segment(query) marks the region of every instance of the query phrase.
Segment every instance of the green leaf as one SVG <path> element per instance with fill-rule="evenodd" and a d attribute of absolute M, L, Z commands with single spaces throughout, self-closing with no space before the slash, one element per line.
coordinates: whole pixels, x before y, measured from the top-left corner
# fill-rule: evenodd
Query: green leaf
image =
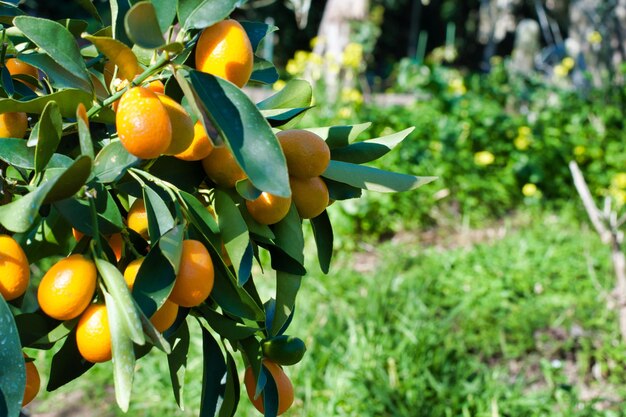
<path fill-rule="evenodd" d="M 234 202 L 229 195 L 222 191 L 216 189 L 215 194 L 215 205 L 222 237 L 226 248 L 238 277 L 238 285 L 243 286 L 250 276 L 252 264 L 252 254 L 249 249 L 250 245 L 250 239 L 246 223 Z"/>
<path fill-rule="evenodd" d="M 263 390 L 264 417 L 276 417 L 278 413 L 278 405 L 279 403 L 277 386 L 271 374 L 268 369 L 263 366 L 262 371 L 266 379 L 266 383 Z"/>
<path fill-rule="evenodd" d="M 150 0 L 154 6 L 159 24 L 160 31 L 165 34 L 176 16 L 177 8 L 177 2 L 169 0 Z"/>
<path fill-rule="evenodd" d="M 413 127 L 387 136 L 367 140 L 360 142 L 354 143 L 345 147 L 334 148 L 331 152 L 331 159 L 358 164 L 361 164 L 376 160 L 389 152 L 397 145 L 405 139 L 414 129 Z"/>
<path fill-rule="evenodd" d="M 142 328 L 145 334 L 150 340 L 151 344 L 155 346 L 162 351 L 167 354 L 171 354 L 171 347 L 169 343 L 163 336 L 154 326 L 148 317 L 139 309 L 139 315 L 141 320 Z"/>
<path fill-rule="evenodd" d="M 184 30 L 195 29 L 203 29 L 212 25 L 228 17 L 238 4 L 239 0 L 179 0 L 178 5 L 178 17 L 183 26 Z"/>
<path fill-rule="evenodd" d="M 57 148 L 60 142 L 62 131 L 62 118 L 58 106 L 55 101 L 51 101 L 44 107 L 39 123 L 37 143 L 35 151 L 35 173 L 43 171 Z"/>
<path fill-rule="evenodd" d="M 91 85 L 89 74 L 75 39 L 69 31 L 62 25 L 56 22 L 45 19 L 26 16 L 18 16 L 13 21 L 14 25 L 27 37 L 59 64 L 64 66 L 69 71 L 85 81 Z"/>
<path fill-rule="evenodd" d="M 172 352 L 167 356 L 173 392 L 177 403 L 182 410 L 184 408 L 183 397 L 185 374 L 187 366 L 187 359 L 189 348 L 190 336 L 188 327 L 186 322 L 184 322 L 172 337 Z"/>
<path fill-rule="evenodd" d="M 0 415 L 11 416 L 19 416 L 26 383 L 25 376 L 25 369 L 24 360 L 21 348 L 19 335 L 17 329 L 13 316 L 4 298 L 0 297 L 0 334 L 2 334 L 2 349 L 0 349 L 0 361 L 3 365 L 0 374 Z"/>
<path fill-rule="evenodd" d="M 154 245 L 140 266 L 132 291 L 133 296 L 142 311 L 147 317 L 151 317 L 165 301 L 169 295 L 174 285 L 176 277 L 173 267 L 171 263 L 162 251 L 160 245 Z"/>
<path fill-rule="evenodd" d="M 120 78 L 129 80 L 133 80 L 135 76 L 141 73 L 141 68 L 139 65 L 137 58 L 131 49 L 123 43 L 110 37 L 96 36 L 86 34 L 81 36 L 95 45 L 99 51 L 105 55 L 114 65 L 117 65 Z"/>
<path fill-rule="evenodd" d="M 135 367 L 135 356 L 133 348 L 133 343 L 127 332 L 127 325 L 124 312 L 120 310 L 120 306 L 116 301 L 115 296 L 103 291 L 107 308 L 109 325 L 111 336 L 111 344 L 113 360 L 113 375 L 116 400 L 118 405 L 123 412 L 127 411 L 129 406 Z"/>
<path fill-rule="evenodd" d="M 78 4 L 84 9 L 94 18 L 101 24 L 103 23 L 102 19 L 97 10 L 95 6 L 93 5 L 92 0 L 76 0 L 74 1 Z"/>
<path fill-rule="evenodd" d="M 261 191 L 256 188 L 248 179 L 244 179 L 237 182 L 235 187 L 238 194 L 247 200 L 255 200 L 261 195 Z"/>
<path fill-rule="evenodd" d="M 78 37 L 86 30 L 88 26 L 88 22 L 84 20 L 76 19 L 71 19 L 67 18 L 65 19 L 57 20 L 57 22 L 67 29 L 74 37 Z"/>
<path fill-rule="evenodd" d="M 356 187 L 368 190 L 383 192 L 398 192 L 412 190 L 435 180 L 438 177 L 420 177 L 380 170 L 376 168 L 331 160 L 329 165 L 322 176 L 337 181 Z"/>
<path fill-rule="evenodd" d="M 291 274 L 280 271 L 276 271 L 276 309 L 274 318 L 269 329 L 270 335 L 275 336 L 279 334 L 285 323 L 289 318 L 295 306 L 295 300 L 301 284 L 302 276 Z"/>
<path fill-rule="evenodd" d="M 9 230 L 15 232 L 24 232 L 28 230 L 35 221 L 38 216 L 41 205 L 45 203 L 70 197 L 80 189 L 87 179 L 89 175 L 91 167 L 91 160 L 87 157 L 80 157 L 68 168 L 63 172 L 44 183 L 31 192 L 19 199 L 7 204 L 0 206 L 0 223 Z"/>
<path fill-rule="evenodd" d="M 278 30 L 278 26 L 270 25 L 260 22 L 244 21 L 240 21 L 240 23 L 243 27 L 246 32 L 249 39 L 251 43 L 253 51 L 257 50 L 261 41 L 269 34 Z"/>
<path fill-rule="evenodd" d="M 203 353 L 203 369 L 202 392 L 199 417 L 215 417 L 218 400 L 224 395 L 224 388 L 221 383 L 223 377 L 227 370 L 226 364 L 221 350 L 218 344 L 208 330 L 202 327 Z"/>
<path fill-rule="evenodd" d="M 29 170 L 34 170 L 35 166 L 34 160 L 35 158 L 35 148 L 27 146 L 27 140 L 16 138 L 2 138 L 0 141 L 0 159 L 12 166 Z M 67 168 L 73 163 L 73 159 L 61 154 L 54 154 L 48 164 L 48 168 Z"/>
<path fill-rule="evenodd" d="M 226 351 L 227 363 L 227 372 L 226 377 L 225 390 L 219 412 L 218 417 L 232 417 L 235 415 L 240 398 L 240 385 L 235 361 L 229 351 Z"/>
<path fill-rule="evenodd" d="M 122 42 L 131 48 L 133 44 L 128 37 L 125 30 L 124 19 L 126 15 L 130 8 L 130 3 L 126 0 L 110 0 L 111 11 L 112 33 L 114 38 Z"/>
<path fill-rule="evenodd" d="M 13 82 L 12 77 L 6 66 L 3 66 L 0 70 L 1 71 L 0 75 L 0 79 L 1 85 L 2 87 L 9 97 L 12 97 L 15 92 L 15 88 Z"/>
<path fill-rule="evenodd" d="M 326 274 L 328 274 L 333 250 L 333 232 L 331 223 L 326 210 L 324 210 L 320 215 L 310 220 L 317 248 L 318 258 L 321 270 Z"/>
<path fill-rule="evenodd" d="M 224 267 L 222 263 L 215 263 L 215 276 L 214 287 L 211 293 L 210 297 L 226 312 L 236 316 L 252 320 L 263 320 L 264 316 L 263 310 L 258 306 L 253 298 L 247 293 L 245 289 L 239 286 L 229 270 Z"/>
<path fill-rule="evenodd" d="M 335 200 L 343 200 L 355 198 L 360 198 L 362 194 L 362 188 L 354 187 L 344 183 L 325 178 L 324 181 L 328 187 L 329 193 L 329 198 Z"/>
<path fill-rule="evenodd" d="M 77 106 L 76 115 L 77 124 L 80 147 L 82 156 L 83 155 L 89 156 L 93 161 L 95 155 L 91 135 L 89 128 L 89 121 L 85 107 L 82 103 Z"/>
<path fill-rule="evenodd" d="M 112 302 L 115 307 L 120 323 L 123 327 L 123 330 L 129 339 L 139 345 L 145 344 L 145 337 L 142 330 L 141 320 L 128 287 L 120 271 L 113 264 L 101 259 L 95 259 L 97 269 L 113 298 Z M 112 304 L 108 301 L 106 306 L 110 309 Z"/>
<path fill-rule="evenodd" d="M 253 70 L 250 77 L 250 81 L 253 81 L 265 84 L 272 84 L 279 79 L 279 75 L 273 63 L 255 55 L 254 58 Z"/>
<path fill-rule="evenodd" d="M 182 244 L 185 232 L 185 226 L 180 224 L 171 229 L 160 238 L 158 243 L 163 254 L 168 260 L 172 266 L 176 274 L 178 275 L 182 253 Z"/>
<path fill-rule="evenodd" d="M 246 326 L 211 309 L 207 306 L 201 305 L 198 308 L 202 317 L 206 320 L 209 326 L 222 337 L 232 341 L 244 339 L 251 336 L 260 331 L 260 329 Z"/>
<path fill-rule="evenodd" d="M 97 213 L 98 229 L 104 235 L 108 235 L 119 232 L 125 227 L 121 213 L 115 201 L 109 192 L 103 185 L 96 183 L 91 185 L 95 191 L 95 204 Z M 83 199 L 72 198 L 55 202 L 54 206 L 68 223 L 74 228 L 89 236 L 94 236 L 91 211 L 89 202 Z"/>
<path fill-rule="evenodd" d="M 98 153 L 94 162 L 94 176 L 99 182 L 106 183 L 116 182 L 123 177 L 128 169 L 139 164 L 141 160 L 127 152 L 127 151 L 119 140 L 108 144 Z"/>
<path fill-rule="evenodd" d="M 185 208 L 190 221 L 199 229 L 205 229 L 207 237 L 212 234 L 219 234 L 219 229 L 218 224 L 209 211 L 196 197 L 183 191 L 179 191 L 179 193 L 186 206 Z"/>
<path fill-rule="evenodd" d="M 253 375 L 257 381 L 257 387 L 255 395 L 256 399 L 264 387 L 267 379 L 262 371 L 262 362 L 263 356 L 260 342 L 254 337 L 249 337 L 249 338 L 241 340 L 238 347 L 241 351 L 251 369 Z"/>
<path fill-rule="evenodd" d="M 40 69 L 46 74 L 51 85 L 56 89 L 74 88 L 85 91 L 89 91 L 92 87 L 88 82 L 74 74 L 53 59 L 49 55 L 42 53 L 30 53 L 20 55 L 21 60 Z"/>
<path fill-rule="evenodd" d="M 150 168 L 150 173 L 164 181 L 171 183 L 180 189 L 193 194 L 200 186 L 206 176 L 201 163 L 185 161 L 174 157 L 165 156 L 161 156 L 154 162 Z"/>
<path fill-rule="evenodd" d="M 46 389 L 48 391 L 53 391 L 73 380 L 79 377 L 89 370 L 94 364 L 84 359 L 81 355 L 76 344 L 76 330 L 74 329 L 68 336 L 59 351 L 53 356 L 50 370 L 48 383 Z"/>
<path fill-rule="evenodd" d="M 143 187 L 143 197 L 147 214 L 149 234 L 152 241 L 156 241 L 167 232 L 174 227 L 174 219 L 167 205 L 158 193 L 151 189 L 149 185 Z"/>
<path fill-rule="evenodd" d="M 311 106 L 313 95 L 311 86 L 308 81 L 297 79 L 291 79 L 282 90 L 258 103 L 257 102 L 257 107 L 262 110 L 281 109 L 290 109 L 307 107 Z"/>
<path fill-rule="evenodd" d="M 147 0 L 134 4 L 127 13 L 125 19 L 125 29 L 128 36 L 137 46 L 146 49 L 156 49 L 162 47 L 166 42 L 160 28 L 156 12 L 153 4 Z"/>
<path fill-rule="evenodd" d="M 59 326 L 60 322 L 51 318 L 44 314 L 39 312 L 35 312 L 33 313 L 26 313 L 15 316 L 15 324 L 19 334 L 20 342 L 23 347 L 28 347 L 47 335 L 55 328 Z"/>
<path fill-rule="evenodd" d="M 304 260 L 304 256 L 303 252 L 304 248 L 304 239 L 302 229 L 301 221 L 294 204 L 292 204 L 289 212 L 285 218 L 284 218 L 274 226 L 275 243 L 294 259 L 303 264 Z"/>
<path fill-rule="evenodd" d="M 268 123 L 247 96 L 236 86 L 227 81 L 209 74 L 196 71 L 191 71 L 190 78 L 193 86 L 206 108 L 213 123 L 227 143 L 234 156 L 254 186 L 260 190 L 279 196 L 286 197 L 291 196 L 285 159 L 279 144 Z"/>
<path fill-rule="evenodd" d="M 261 114 L 267 119 L 269 123 L 272 127 L 276 127 L 283 126 L 283 128 L 287 128 L 295 124 L 295 121 L 299 120 L 302 114 L 313 107 L 306 107 L 304 108 L 283 109 L 265 110 L 261 110 Z M 288 126 L 284 126 L 288 124 Z"/>
<path fill-rule="evenodd" d="M 351 142 L 360 134 L 371 126 L 371 122 L 355 125 L 333 126 L 328 127 L 310 128 L 306 129 L 318 135 L 326 141 L 331 150 L 335 148 L 347 146 Z"/>
<path fill-rule="evenodd" d="M 12 25 L 14 17 L 24 15 L 23 11 L 13 5 L 5 3 L 0 3 L 0 23 L 7 25 Z"/>

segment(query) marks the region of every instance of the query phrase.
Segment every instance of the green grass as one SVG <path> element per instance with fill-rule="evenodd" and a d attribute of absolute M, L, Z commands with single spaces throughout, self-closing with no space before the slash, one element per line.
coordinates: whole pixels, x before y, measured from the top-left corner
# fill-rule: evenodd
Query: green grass
<path fill-rule="evenodd" d="M 296 386 L 296 401 L 288 416 L 516 416 L 626 416 L 620 401 L 626 397 L 625 346 L 620 340 L 615 314 L 608 309 L 603 293 L 612 290 L 613 279 L 608 250 L 570 211 L 557 215 L 534 212 L 519 215 L 503 226 L 507 232 L 503 238 L 455 248 L 424 247 L 417 243 L 386 243 L 376 248 L 376 269 L 363 273 L 356 272 L 356 265 L 365 258 L 363 254 L 340 254 L 327 277 L 311 268 L 300 293 L 298 309 L 289 332 L 306 340 L 308 351 L 301 363 L 287 370 Z M 198 416 L 201 379 L 200 337 L 197 333 L 190 358 L 185 397 L 187 407 L 184 412 L 177 410 L 172 397 L 164 354 L 152 354 L 139 361 L 129 416 Z M 66 408 L 79 401 L 94 416 L 124 415 L 113 405 L 111 364 L 97 365 L 87 376 L 36 402 L 34 412 Z M 243 392 L 238 416 L 256 416 Z M 464 236 L 452 235 L 446 241 L 453 244 Z M 41 356 L 42 369 L 49 361 L 49 356 Z M 80 399 L 72 399 L 71 392 L 82 392 Z"/>

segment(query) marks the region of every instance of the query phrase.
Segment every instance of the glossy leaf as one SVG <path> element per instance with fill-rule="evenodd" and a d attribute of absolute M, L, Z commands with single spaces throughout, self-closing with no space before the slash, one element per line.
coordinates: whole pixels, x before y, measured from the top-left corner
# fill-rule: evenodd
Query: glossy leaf
<path fill-rule="evenodd" d="M 93 161 L 95 155 L 94 154 L 93 144 L 89 127 L 89 121 L 85 107 L 81 102 L 77 107 L 76 114 L 77 126 L 78 130 L 79 142 L 82 156 L 83 155 L 89 156 Z"/>
<path fill-rule="evenodd" d="M 236 364 L 230 352 L 226 351 L 227 365 L 227 371 L 225 385 L 225 390 L 221 405 L 220 406 L 218 417 L 232 417 L 235 415 L 240 398 L 240 386 Z"/>
<path fill-rule="evenodd" d="M 332 258 L 333 248 L 333 232 L 331 223 L 326 210 L 324 210 L 320 215 L 312 219 L 311 218 L 311 223 L 316 244 L 319 263 L 322 271 L 327 274 L 329 271 L 330 263 Z"/>
<path fill-rule="evenodd" d="M 92 0 L 76 0 L 74 1 L 78 4 L 84 9 L 94 18 L 100 23 L 102 23 L 102 19 L 93 3 L 92 4 Z"/>
<path fill-rule="evenodd" d="M 79 77 L 57 62 L 48 55 L 44 53 L 30 53 L 20 55 L 20 59 L 25 62 L 36 67 L 41 70 L 46 74 L 51 85 L 57 89 L 63 89 L 70 88 L 88 91 L 91 89 L 89 82 Z"/>
<path fill-rule="evenodd" d="M 145 334 L 149 339 L 152 345 L 153 345 L 162 351 L 167 354 L 171 354 L 171 347 L 169 343 L 163 336 L 154 326 L 150 320 L 143 312 L 139 310 L 138 312 L 140 317 L 143 330 Z"/>
<path fill-rule="evenodd" d="M 119 141 L 115 141 L 108 144 L 99 152 L 94 161 L 94 175 L 100 183 L 109 183 L 117 181 L 124 176 L 128 168 L 138 165 L 141 160 L 127 152 L 123 145 Z"/>
<path fill-rule="evenodd" d="M 261 22 L 243 21 L 239 21 L 245 30 L 247 35 L 250 40 L 252 47 L 253 51 L 257 51 L 260 43 L 267 35 L 278 30 L 278 26 L 271 25 Z"/>
<path fill-rule="evenodd" d="M 261 191 L 256 188 L 248 179 L 244 179 L 237 182 L 235 187 L 238 194 L 247 200 L 255 200 L 261 195 Z"/>
<path fill-rule="evenodd" d="M 239 317 L 245 318 L 251 320 L 261 320 L 265 317 L 262 310 L 246 290 L 238 285 L 235 279 L 225 267 L 220 262 L 215 265 L 215 276 L 214 287 L 210 296 L 224 311 Z"/>
<path fill-rule="evenodd" d="M 166 33 L 171 24 L 176 16 L 177 8 L 177 2 L 169 0 L 151 0 L 152 4 L 154 5 L 158 20 L 160 29 L 162 33 Z"/>
<path fill-rule="evenodd" d="M 38 173 L 44 169 L 57 148 L 60 142 L 62 131 L 62 118 L 58 106 L 55 101 L 50 101 L 45 107 L 40 118 L 39 123 L 37 143 L 35 151 L 35 172 Z"/>
<path fill-rule="evenodd" d="M 148 1 L 143 1 L 133 5 L 127 13 L 124 21 L 126 33 L 131 40 L 138 46 L 145 49 L 155 49 L 161 47 L 166 43 L 161 30 L 154 5 Z"/>
<path fill-rule="evenodd" d="M 34 170 L 35 166 L 34 160 L 35 158 L 35 148 L 27 146 L 27 140 L 16 138 L 3 138 L 0 142 L 0 160 L 4 161 L 12 166 L 29 170 Z M 71 158 L 61 154 L 54 154 L 51 158 L 48 164 L 48 168 L 65 168 L 70 166 L 73 162 Z"/>
<path fill-rule="evenodd" d="M 254 186 L 259 189 L 280 196 L 287 197 L 291 195 L 285 159 L 279 144 L 268 123 L 247 96 L 236 86 L 227 81 L 215 76 L 192 70 L 190 77 L 193 87 L 197 92 L 208 112 L 209 116 L 220 133 L 225 139 L 238 162 Z"/>
<path fill-rule="evenodd" d="M 133 80 L 141 71 L 137 58 L 131 49 L 123 43 L 110 37 L 94 36 L 86 34 L 81 37 L 88 40 L 94 44 L 100 52 L 104 54 L 109 60 L 111 62 L 118 67 L 118 73 L 119 77 L 128 80 Z"/>
<path fill-rule="evenodd" d="M 4 298 L 0 297 L 0 333 L 2 336 L 2 347 L 0 350 L 0 361 L 3 365 L 0 374 L 0 415 L 13 416 L 19 415 L 20 411 L 26 383 L 25 376 L 25 369 L 24 360 L 21 348 L 19 335 L 17 329 L 13 316 Z"/>
<path fill-rule="evenodd" d="M 258 397 L 265 386 L 266 380 L 265 374 L 262 371 L 262 362 L 263 356 L 260 342 L 254 337 L 249 337 L 249 338 L 241 340 L 238 347 L 242 352 L 247 360 L 247 363 L 250 367 L 253 375 L 257 381 L 257 386 L 254 398 Z"/>
<path fill-rule="evenodd" d="M 154 245 L 140 266 L 133 288 L 132 293 L 140 308 L 147 317 L 151 317 L 165 301 L 169 295 L 174 284 L 176 276 L 173 266 L 168 259 L 163 253 L 159 245 Z"/>
<path fill-rule="evenodd" d="M 94 364 L 84 359 L 81 355 L 76 344 L 76 332 L 74 329 L 65 340 L 62 347 L 52 358 L 48 382 L 46 389 L 48 391 L 53 391 L 61 387 L 71 381 L 79 377 L 89 370 Z"/>
<path fill-rule="evenodd" d="M 260 329 L 246 326 L 205 306 L 201 305 L 198 308 L 202 316 L 207 322 L 210 327 L 222 337 L 232 341 L 244 339 L 251 336 L 260 331 Z"/>
<path fill-rule="evenodd" d="M 239 210 L 229 195 L 222 191 L 216 190 L 215 195 L 215 202 L 216 210 L 219 214 L 219 224 L 222 238 L 238 277 L 238 285 L 243 286 L 251 274 L 252 260 L 252 254 L 249 249 L 250 243 L 250 239 L 246 223 L 242 217 Z"/>
<path fill-rule="evenodd" d="M 266 383 L 263 390 L 264 417 L 276 417 L 278 413 L 278 406 L 279 402 L 278 395 L 278 391 L 273 377 L 267 368 L 263 367 L 262 371 L 266 379 Z"/>
<path fill-rule="evenodd" d="M 51 318 L 44 314 L 36 312 L 32 313 L 27 313 L 16 315 L 14 318 L 16 327 L 19 334 L 19 338 L 21 346 L 28 347 L 43 337 L 44 337 L 51 331 L 58 326 L 60 322 Z"/>
<path fill-rule="evenodd" d="M 70 197 L 79 190 L 88 178 L 91 166 L 91 160 L 87 157 L 80 157 L 68 168 L 23 197 L 10 203 L 0 206 L 0 223 L 6 228 L 14 232 L 24 232 L 28 230 L 35 221 L 39 213 L 39 209 L 44 202 L 50 202 Z"/>
<path fill-rule="evenodd" d="M 113 360 L 113 375 L 115 390 L 115 396 L 118 405 L 123 412 L 127 411 L 129 406 L 135 365 L 135 355 L 133 349 L 133 343 L 127 332 L 127 326 L 124 312 L 120 310 L 121 305 L 116 303 L 115 296 L 103 291 L 107 308 L 110 333 L 111 333 L 111 344 Z"/>
<path fill-rule="evenodd" d="M 129 289 L 120 271 L 113 264 L 101 259 L 95 259 L 96 266 L 100 275 L 106 285 L 108 292 L 112 295 L 114 304 L 119 317 L 120 322 L 127 337 L 135 343 L 142 346 L 145 342 L 145 337 L 142 330 L 141 320 Z M 111 308 L 111 303 L 107 303 L 108 308 Z"/>
<path fill-rule="evenodd" d="M 176 274 L 178 274 L 182 252 L 182 246 L 185 230 L 184 225 L 179 224 L 171 229 L 160 238 L 158 243 L 162 253 L 169 261 Z"/>
<path fill-rule="evenodd" d="M 133 44 L 128 37 L 126 33 L 125 28 L 124 19 L 127 13 L 130 8 L 129 0 L 110 0 L 111 17 L 112 25 L 112 33 L 114 38 L 122 42 L 128 46 L 132 48 Z"/>
<path fill-rule="evenodd" d="M 390 135 L 378 138 L 371 139 L 356 143 L 343 147 L 336 148 L 331 151 L 331 159 L 341 161 L 360 164 L 376 160 L 389 152 L 397 145 L 403 141 L 414 129 L 413 127 Z"/>
<path fill-rule="evenodd" d="M 436 177 L 420 177 L 382 170 L 376 168 L 331 160 L 329 165 L 322 176 L 337 181 L 356 187 L 368 190 L 383 192 L 398 192 L 412 190 L 422 186 L 437 179 Z"/>
<path fill-rule="evenodd" d="M 228 17 L 238 4 L 239 0 L 179 0 L 178 5 L 178 17 L 185 30 L 194 29 L 202 29 L 210 26 Z"/>
<path fill-rule="evenodd" d="M 329 198 L 335 200 L 343 200 L 355 198 L 359 198 L 362 194 L 362 189 L 357 187 L 356 187 L 326 178 L 324 180 L 328 188 L 329 192 Z"/>
<path fill-rule="evenodd" d="M 370 127 L 371 123 L 371 122 L 354 125 L 332 126 L 327 127 L 311 128 L 306 129 L 322 137 L 331 149 L 347 146 L 351 142 L 360 134 Z"/>
<path fill-rule="evenodd" d="M 183 396 L 185 376 L 187 365 L 187 359 L 189 348 L 190 336 L 188 327 L 186 322 L 184 322 L 172 337 L 172 352 L 167 356 L 173 392 L 178 405 L 182 410 L 184 407 Z"/>
<path fill-rule="evenodd" d="M 207 227 L 207 236 L 211 234 L 219 234 L 219 228 L 215 218 L 210 213 L 207 207 L 206 207 L 194 196 L 183 191 L 180 191 L 179 194 L 182 198 L 186 206 L 186 211 L 190 218 L 189 220 L 197 227 L 201 229 Z"/>
<path fill-rule="evenodd" d="M 58 63 L 62 65 L 71 72 L 91 85 L 89 75 L 75 39 L 69 31 L 62 25 L 56 22 L 45 19 L 26 16 L 19 16 L 14 19 L 13 23 L 26 36 Z"/>
<path fill-rule="evenodd" d="M 254 58 L 253 71 L 250 77 L 250 81 L 253 81 L 265 84 L 272 84 L 279 79 L 279 75 L 274 65 L 270 62 L 262 58 L 255 56 Z"/>
<path fill-rule="evenodd" d="M 218 344 L 208 330 L 202 327 L 203 353 L 203 368 L 202 391 L 199 417 L 214 417 L 216 412 L 218 402 L 224 393 L 224 387 L 221 382 L 227 370 L 226 364 L 221 350 Z"/>
<path fill-rule="evenodd" d="M 283 326 L 290 316 L 295 306 L 295 300 L 301 284 L 302 276 L 287 273 L 280 271 L 276 271 L 276 309 L 273 321 L 269 330 L 271 336 L 275 336 L 279 334 Z"/>
<path fill-rule="evenodd" d="M 283 128 L 290 127 L 295 121 L 299 120 L 299 116 L 304 115 L 302 114 L 313 107 L 305 107 L 303 108 L 284 109 L 266 110 L 261 110 L 261 114 L 267 119 L 269 123 L 272 127 L 276 127 L 283 126 Z M 290 126 L 284 126 L 288 124 Z"/>
<path fill-rule="evenodd" d="M 166 203 L 157 192 L 150 188 L 150 186 L 145 186 L 143 189 L 143 198 L 147 214 L 149 235 L 152 241 L 158 241 L 163 235 L 174 227 L 174 219 Z"/>

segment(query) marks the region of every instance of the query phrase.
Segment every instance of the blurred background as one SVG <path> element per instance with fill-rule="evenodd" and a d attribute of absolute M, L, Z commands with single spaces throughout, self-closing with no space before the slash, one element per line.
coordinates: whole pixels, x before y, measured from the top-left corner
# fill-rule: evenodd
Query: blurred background
<path fill-rule="evenodd" d="M 359 138 L 374 138 L 415 126 L 413 133 L 378 165 L 396 171 L 439 177 L 437 181 L 414 192 L 392 195 L 371 193 L 361 200 L 336 203 L 329 210 L 336 237 L 335 261 L 329 275 L 323 275 L 311 261 L 291 331 L 306 341 L 309 351 L 301 363 L 287 370 L 296 388 L 296 402 L 289 416 L 626 416 L 626 344 L 620 321 L 626 323 L 625 292 L 613 261 L 623 255 L 621 224 L 626 195 L 625 104 L 626 0 L 250 0 L 233 16 L 238 19 L 265 21 L 280 28 L 264 42 L 264 56 L 275 63 L 282 78 L 272 86 L 249 86 L 251 97 L 270 95 L 292 78 L 307 78 L 314 86 L 315 107 L 300 122 L 299 127 L 372 122 Z M 140 360 L 130 416 L 197 416 L 201 381 L 201 346 L 196 345 L 188 368 L 185 412 L 176 409 L 164 360 L 157 352 Z M 114 405 L 110 364 L 93 367 L 87 377 L 34 401 L 28 411 L 34 416 L 122 416 Z M 610 235 L 603 243 L 590 223 L 567 166 L 572 160 L 580 167 Z M 86 17 L 76 2 L 27 1 L 22 5 L 33 13 L 51 18 Z M 244 397 L 239 412 L 241 416 L 256 415 Z M 103 16 L 108 14 L 109 2 L 95 1 Z M 43 352 L 38 360 L 50 361 Z"/>

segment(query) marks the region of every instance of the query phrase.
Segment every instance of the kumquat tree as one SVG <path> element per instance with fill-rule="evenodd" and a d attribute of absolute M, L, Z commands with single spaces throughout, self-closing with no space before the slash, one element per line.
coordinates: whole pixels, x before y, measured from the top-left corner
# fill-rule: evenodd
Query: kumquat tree
<path fill-rule="evenodd" d="M 369 124 L 299 129 L 300 116 L 312 107 L 312 86 L 304 80 L 293 80 L 272 96 L 255 104 L 242 88 L 248 84 L 273 84 L 279 76 L 272 63 L 254 55 L 262 39 L 277 28 L 262 23 L 232 20 L 229 15 L 245 1 L 227 0 L 110 1 L 110 21 L 103 19 L 90 1 L 77 2 L 89 11 L 99 27 L 88 32 L 86 22 L 74 19 L 56 21 L 30 16 L 12 3 L 0 2 L 0 21 L 2 25 L 0 123 L 1 196 L 0 215 L 0 335 L 0 415 L 14 417 L 40 392 L 39 372 L 45 373 L 49 392 L 83 375 L 98 363 L 112 360 L 116 401 L 124 412 L 129 407 L 136 362 L 156 349 L 166 353 L 175 400 L 180 402 L 192 326 L 201 329 L 203 357 L 201 416 L 235 416 L 241 389 L 235 354 L 246 367 L 243 380 L 250 402 L 267 417 L 285 413 L 298 393 L 283 368 L 299 362 L 306 350 L 297 330 L 290 328 L 301 280 L 305 277 L 303 228 L 311 227 L 321 269 L 328 274 L 333 250 L 333 232 L 327 211 L 331 202 L 361 197 L 362 191 L 395 192 L 412 190 L 433 179 L 380 170 L 366 164 L 387 154 L 410 133 L 409 129 L 384 137 L 356 140 Z M 23 353 L 23 348 L 56 350 L 49 369 L 44 369 Z M 263 300 L 254 281 L 261 272 L 274 278 L 272 296 Z"/>

